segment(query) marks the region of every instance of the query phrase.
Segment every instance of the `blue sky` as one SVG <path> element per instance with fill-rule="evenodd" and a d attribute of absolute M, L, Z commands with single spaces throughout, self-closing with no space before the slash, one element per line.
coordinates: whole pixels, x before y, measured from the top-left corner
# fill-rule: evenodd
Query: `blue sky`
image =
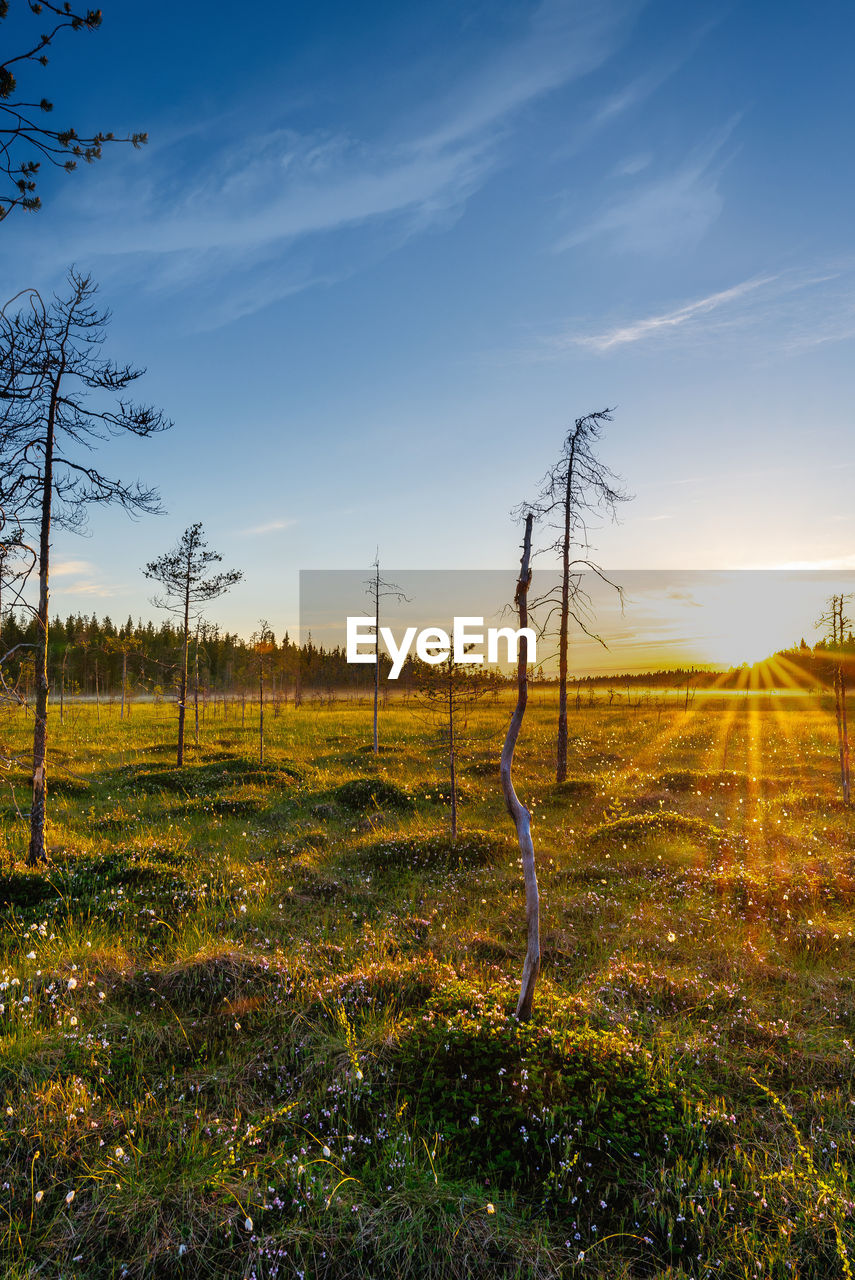
<path fill-rule="evenodd" d="M 113 313 L 110 353 L 148 366 L 140 391 L 176 421 L 160 439 L 105 447 L 103 467 L 159 483 L 168 515 L 133 523 L 119 513 L 94 513 L 89 538 L 56 537 L 55 608 L 152 615 L 140 567 L 196 519 L 245 583 L 213 607 L 222 623 L 248 633 L 264 615 L 278 632 L 295 621 L 298 569 L 367 567 L 377 547 L 389 568 L 500 568 L 516 563 L 518 534 L 507 512 L 535 489 L 575 415 L 615 405 L 602 454 L 636 495 L 619 524 L 596 533 L 599 560 L 622 568 L 853 567 L 851 426 L 855 282 L 851 140 L 855 87 L 849 64 L 855 21 L 851 3 L 547 0 L 542 3 L 453 2 L 224 6 L 186 0 L 165 18 L 108 1 L 101 31 L 65 38 L 45 71 L 22 74 L 22 87 L 54 97 L 56 124 L 150 133 L 146 149 L 115 148 L 77 175 L 45 175 L 41 214 L 14 213 L 0 226 L 0 268 L 6 296 L 26 286 L 58 287 L 70 262 L 94 274 Z"/>

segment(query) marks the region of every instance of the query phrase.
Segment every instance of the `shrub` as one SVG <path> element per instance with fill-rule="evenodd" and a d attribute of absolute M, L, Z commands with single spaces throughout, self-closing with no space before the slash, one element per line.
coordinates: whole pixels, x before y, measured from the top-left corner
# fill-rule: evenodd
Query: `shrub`
<path fill-rule="evenodd" d="M 615 1177 L 616 1166 L 639 1164 L 643 1156 L 662 1153 L 679 1124 L 681 1105 L 675 1089 L 657 1078 L 650 1055 L 620 1031 L 597 1031 L 579 1022 L 574 1010 L 553 1001 L 556 1007 L 542 1010 L 543 1021 L 519 1024 L 501 998 L 486 996 L 459 982 L 450 984 L 429 999 L 422 1014 L 407 1021 L 400 1030 L 393 1070 L 398 1091 L 423 1129 L 437 1133 L 445 1140 L 446 1162 L 454 1172 L 480 1175 L 494 1185 L 531 1190 L 543 1199 L 558 1202 L 578 1193 L 577 1178 L 589 1185 L 602 1176 Z"/>
<path fill-rule="evenodd" d="M 360 778 L 350 780 L 337 787 L 334 793 L 336 799 L 341 806 L 353 812 L 379 808 L 408 809 L 413 806 L 413 799 L 409 792 L 390 781 L 378 778 Z"/>
<path fill-rule="evenodd" d="M 505 837 L 496 837 L 485 831 L 474 831 L 461 834 L 454 843 L 448 836 L 388 838 L 377 841 L 360 852 L 361 864 L 377 870 L 424 870 L 478 867 L 490 864 L 500 849 L 504 853 L 509 843 Z"/>
<path fill-rule="evenodd" d="M 591 795 L 595 794 L 600 784 L 595 777 L 575 775 L 567 778 L 563 781 L 556 784 L 554 789 L 556 794 L 565 796 L 584 795 Z"/>
<path fill-rule="evenodd" d="M 614 840 L 624 842 L 639 841 L 650 836 L 673 835 L 686 837 L 702 843 L 717 843 L 725 838 L 726 833 L 712 824 L 704 820 L 666 811 L 661 811 L 638 816 L 623 817 L 604 823 L 590 832 L 589 840 L 592 844 Z"/>

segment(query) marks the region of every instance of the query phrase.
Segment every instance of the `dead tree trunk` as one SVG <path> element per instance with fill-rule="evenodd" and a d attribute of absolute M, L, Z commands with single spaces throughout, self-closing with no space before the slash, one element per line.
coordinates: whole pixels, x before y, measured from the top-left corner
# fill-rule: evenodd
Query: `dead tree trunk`
<path fill-rule="evenodd" d="M 565 484 L 562 541 L 562 576 L 559 644 L 559 704 L 556 781 L 560 783 L 566 780 L 567 774 L 568 730 L 567 705 L 568 639 L 570 599 L 570 552 L 572 529 L 572 511 L 576 440 L 575 434 L 570 447 Z M 578 706 L 578 688 L 577 684 L 577 710 Z"/>
<path fill-rule="evenodd" d="M 63 658 L 61 666 L 60 679 L 60 725 L 64 724 L 64 688 L 68 645 L 66 645 L 63 654 Z"/>
<path fill-rule="evenodd" d="M 848 806 L 850 802 L 850 753 L 849 749 L 846 701 L 846 685 L 845 672 L 841 661 L 839 673 L 840 718 L 842 741 L 842 771 L 844 804 Z"/>
<path fill-rule="evenodd" d="M 514 790 L 511 773 L 515 748 L 525 713 L 528 693 L 528 679 L 527 675 L 528 647 L 527 639 L 523 634 L 519 643 L 517 681 L 518 691 L 517 702 L 507 733 L 501 756 L 500 770 L 503 793 L 508 811 L 515 825 L 522 859 L 526 901 L 527 945 L 516 1015 L 519 1021 L 527 1021 L 531 1018 L 534 990 L 540 967 L 539 916 L 539 897 L 531 832 L 531 814 L 527 807 L 520 802 Z M 533 515 L 529 513 L 526 517 L 521 568 L 516 593 L 520 628 L 528 626 L 527 594 L 531 578 L 530 562 Z"/>
<path fill-rule="evenodd" d="M 264 680 L 264 656 L 263 652 L 259 652 L 258 688 L 259 690 L 259 762 L 263 767 L 264 761 L 264 695 L 265 691 Z M 262 631 L 261 643 L 264 644 L 264 634 Z"/>
<path fill-rule="evenodd" d="M 449 660 L 448 685 L 449 744 L 450 783 L 451 787 L 451 837 L 452 843 L 456 842 L 458 819 L 458 799 L 457 792 L 455 751 L 456 750 L 454 716 L 453 662 Z"/>
<path fill-rule="evenodd" d="M 194 658 L 194 713 L 195 717 L 194 736 L 195 745 L 198 749 L 199 741 L 199 667 L 198 663 L 199 655 L 199 629 L 197 624 L 195 639 Z"/>
<path fill-rule="evenodd" d="M 373 752 L 376 757 L 379 753 L 378 722 L 378 710 L 380 667 L 380 655 L 379 644 L 380 640 L 379 623 L 380 580 L 379 571 L 379 557 L 376 566 L 375 591 L 375 659 L 373 713 Z"/>
<path fill-rule="evenodd" d="M 121 697 L 120 720 L 124 720 L 125 711 L 126 691 L 127 669 L 127 649 L 122 651 L 122 680 Z"/>
<path fill-rule="evenodd" d="M 840 649 L 836 670 L 835 688 L 837 711 L 838 737 L 840 753 L 841 782 L 844 804 L 848 806 L 850 802 L 850 767 L 846 699 L 846 683 L 844 663 L 844 643 L 845 629 L 844 608 L 844 597 L 842 593 L 837 599 L 837 624 L 835 628 Z"/>
<path fill-rule="evenodd" d="M 49 687 L 47 665 L 49 622 L 49 567 L 55 428 L 59 391 L 64 365 L 61 365 L 52 388 L 44 446 L 41 507 L 39 558 L 39 598 L 37 612 L 37 643 L 35 663 L 35 706 L 33 752 L 33 783 L 29 847 L 27 861 L 29 866 L 48 861 L 45 850 L 45 817 L 47 784 L 46 769 Z"/>

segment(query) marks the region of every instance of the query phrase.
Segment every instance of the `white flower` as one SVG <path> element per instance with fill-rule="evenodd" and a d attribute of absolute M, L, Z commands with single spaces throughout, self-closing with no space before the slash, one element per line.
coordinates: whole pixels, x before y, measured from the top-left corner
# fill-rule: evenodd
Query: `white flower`
<path fill-rule="evenodd" d="M 328 1159 L 331 1157 L 331 1151 L 329 1147 L 325 1145 L 322 1150 L 323 1156 Z"/>
<path fill-rule="evenodd" d="M 363 1080 L 364 1076 L 362 1070 L 358 1067 L 355 1072 L 355 1077 L 357 1081 Z"/>
<path fill-rule="evenodd" d="M 495 1209 L 494 1205 L 489 1201 L 486 1206 L 486 1211 L 489 1216 L 495 1213 Z"/>
<path fill-rule="evenodd" d="M 72 977 L 68 981 L 67 986 L 69 990 L 74 990 L 78 984 L 76 979 Z"/>
<path fill-rule="evenodd" d="M 38 1190 L 35 1194 L 35 1203 L 41 1203 L 44 1196 L 44 1190 Z"/>
<path fill-rule="evenodd" d="M 117 1159 L 122 1159 L 125 1154 L 124 1150 L 121 1146 L 117 1146 L 115 1150 L 115 1155 Z"/>
<path fill-rule="evenodd" d="M 245 1220 L 245 1229 L 248 1231 L 252 1231 L 253 1227 L 253 1221 L 251 1217 L 247 1217 Z"/>
<path fill-rule="evenodd" d="M 27 953 L 27 957 L 26 957 L 28 960 L 32 960 L 36 959 L 36 954 L 34 951 L 30 951 L 32 952 Z"/>
<path fill-rule="evenodd" d="M 72 1188 L 67 1194 L 65 1199 L 67 1204 L 71 1204 L 75 1196 L 75 1192 Z"/>
<path fill-rule="evenodd" d="M 667 942 L 672 943 L 676 940 L 676 936 L 673 931 L 669 931 L 667 937 Z"/>

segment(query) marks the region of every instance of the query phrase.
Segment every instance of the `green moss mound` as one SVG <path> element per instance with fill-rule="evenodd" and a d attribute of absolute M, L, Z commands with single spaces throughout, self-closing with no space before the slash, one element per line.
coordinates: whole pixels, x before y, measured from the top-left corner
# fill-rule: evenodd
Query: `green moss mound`
<path fill-rule="evenodd" d="M 225 787 L 242 785 L 283 786 L 303 780 L 301 771 L 287 764 L 273 763 L 263 766 L 244 758 L 224 758 L 203 764 L 188 764 L 170 769 L 151 769 L 128 766 L 120 772 L 123 783 L 134 791 L 154 795 L 164 792 L 176 794 L 201 795 L 215 793 Z"/>
<path fill-rule="evenodd" d="M 718 843 L 726 837 L 725 832 L 704 820 L 666 811 L 661 811 L 637 816 L 623 817 L 603 824 L 591 831 L 588 838 L 591 844 L 600 844 L 612 841 L 625 843 L 642 841 L 651 837 L 672 836 L 681 836 L 699 843 L 710 844 Z"/>
<path fill-rule="evenodd" d="M 310 1003 L 316 1010 L 342 1008 L 350 1019 L 382 1010 L 397 1014 L 423 1008 L 426 1001 L 444 984 L 454 977 L 451 969 L 428 956 L 405 961 L 380 961 L 326 978 L 311 991 Z"/>
<path fill-rule="evenodd" d="M 506 854 L 510 844 L 507 840 L 483 831 L 462 832 L 454 843 L 449 836 L 408 837 L 380 839 L 360 850 L 359 857 L 361 864 L 376 870 L 425 870 L 479 867 L 495 862 L 498 852 Z"/>
<path fill-rule="evenodd" d="M 388 780 L 377 778 L 359 778 L 349 780 L 335 789 L 334 798 L 343 808 L 356 813 L 379 808 L 403 810 L 410 809 L 413 805 L 413 797 L 408 791 Z"/>
<path fill-rule="evenodd" d="M 484 994 L 458 981 L 432 995 L 421 1013 L 401 1024 L 391 1071 L 398 1094 L 422 1129 L 441 1135 L 444 1162 L 452 1172 L 489 1179 L 490 1185 L 518 1189 L 558 1204 L 575 1195 L 577 1179 L 612 1178 L 663 1152 L 681 1124 L 682 1102 L 673 1086 L 657 1077 L 651 1056 L 621 1031 L 597 1031 L 580 1022 L 573 1009 L 555 1004 L 529 1023 L 519 1023 L 511 1012 L 513 996 L 505 991 Z"/>
<path fill-rule="evenodd" d="M 159 969 L 141 969 L 130 975 L 114 992 L 113 1000 L 132 1006 L 138 1006 L 141 1001 L 164 1002 L 179 1014 L 207 1015 L 216 1012 L 228 1013 L 240 1005 L 246 1013 L 252 1004 L 275 992 L 281 994 L 288 986 L 287 976 L 271 961 L 236 951 L 224 951 L 217 954 L 200 955 Z"/>
<path fill-rule="evenodd" d="M 598 788 L 598 780 L 590 776 L 577 775 L 566 778 L 563 782 L 555 784 L 554 791 L 557 796 L 586 796 L 595 794 Z"/>

